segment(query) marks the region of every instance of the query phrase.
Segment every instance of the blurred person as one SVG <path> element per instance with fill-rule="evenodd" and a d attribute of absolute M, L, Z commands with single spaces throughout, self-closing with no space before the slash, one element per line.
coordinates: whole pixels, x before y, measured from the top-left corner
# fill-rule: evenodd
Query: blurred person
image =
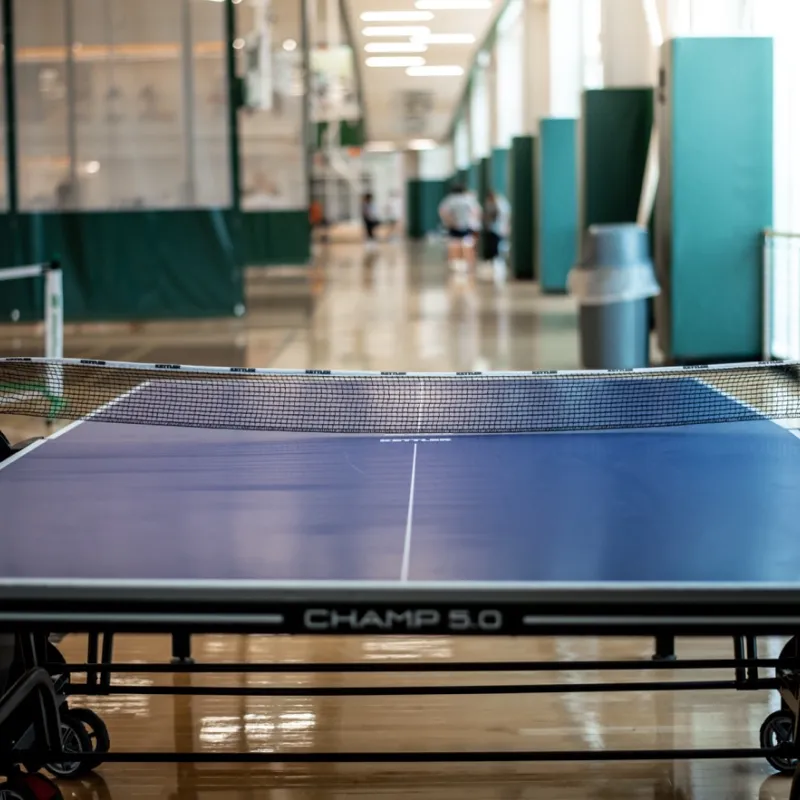
<path fill-rule="evenodd" d="M 380 223 L 374 199 L 374 195 L 370 192 L 363 195 L 362 202 L 362 215 L 367 241 L 367 249 L 372 251 L 376 246 L 376 241 L 375 232 Z"/>
<path fill-rule="evenodd" d="M 474 195 L 466 190 L 462 184 L 454 184 L 449 194 L 441 203 L 438 210 L 440 218 L 448 232 L 448 263 L 453 270 L 462 271 L 471 269 L 475 262 L 475 229 L 480 230 L 481 207 Z"/>
<path fill-rule="evenodd" d="M 485 251 L 487 271 L 491 271 L 496 280 L 502 280 L 505 276 L 505 254 L 510 233 L 511 207 L 507 199 L 500 193 L 490 188 L 487 193 L 484 211 L 484 228 L 486 240 L 486 251 Z"/>

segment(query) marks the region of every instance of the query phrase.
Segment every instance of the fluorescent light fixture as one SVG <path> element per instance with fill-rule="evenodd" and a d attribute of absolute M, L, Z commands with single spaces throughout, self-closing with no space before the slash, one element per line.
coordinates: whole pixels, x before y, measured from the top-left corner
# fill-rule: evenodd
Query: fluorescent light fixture
<path fill-rule="evenodd" d="M 369 37 L 393 37 L 414 38 L 426 36 L 430 34 L 430 28 L 423 26 L 368 26 L 362 29 L 362 35 Z"/>
<path fill-rule="evenodd" d="M 364 48 L 366 52 L 371 53 L 425 53 L 429 47 L 420 40 L 419 42 L 414 41 L 410 42 L 371 42 L 366 44 Z"/>
<path fill-rule="evenodd" d="M 429 11 L 371 11 L 365 12 L 360 15 L 360 19 L 365 22 L 376 23 L 390 22 L 395 23 L 422 22 L 430 21 L 434 18 L 434 14 Z"/>
<path fill-rule="evenodd" d="M 446 10 L 451 11 L 474 10 L 487 10 L 492 8 L 492 0 L 416 0 L 415 7 L 420 10 Z"/>
<path fill-rule="evenodd" d="M 412 41 L 424 43 L 429 45 L 434 44 L 472 44 L 476 41 L 476 37 L 472 34 L 444 33 L 439 34 L 431 33 L 432 34 L 412 37 Z"/>
<path fill-rule="evenodd" d="M 297 48 L 297 42 L 293 39 L 285 39 L 282 44 L 283 49 L 288 52 L 294 52 Z"/>
<path fill-rule="evenodd" d="M 411 77 L 442 77 L 459 76 L 463 75 L 464 71 L 462 67 L 454 65 L 430 65 L 428 66 L 411 66 L 406 70 L 406 74 Z"/>
<path fill-rule="evenodd" d="M 365 60 L 365 64 L 370 67 L 402 67 L 417 68 L 422 67 L 425 63 L 425 59 L 418 56 L 378 56 L 376 57 L 370 57 Z"/>
<path fill-rule="evenodd" d="M 437 144 L 434 140 L 428 139 L 416 139 L 409 141 L 408 148 L 412 150 L 431 150 L 436 148 Z"/>

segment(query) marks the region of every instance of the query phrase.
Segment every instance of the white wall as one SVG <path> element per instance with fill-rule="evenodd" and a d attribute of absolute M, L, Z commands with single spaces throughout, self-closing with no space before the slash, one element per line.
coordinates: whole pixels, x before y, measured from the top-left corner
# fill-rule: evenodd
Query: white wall
<path fill-rule="evenodd" d="M 363 158 L 362 165 L 364 172 L 369 175 L 371 185 L 380 218 L 387 217 L 387 207 L 393 192 L 398 193 L 402 202 L 400 203 L 403 214 L 402 222 L 405 222 L 405 199 L 406 167 L 404 163 L 404 154 L 400 152 L 393 153 L 366 153 Z"/>

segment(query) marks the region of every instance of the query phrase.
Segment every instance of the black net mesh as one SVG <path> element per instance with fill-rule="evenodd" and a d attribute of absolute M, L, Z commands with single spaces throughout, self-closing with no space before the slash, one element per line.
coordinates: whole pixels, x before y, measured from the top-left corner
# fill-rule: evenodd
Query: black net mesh
<path fill-rule="evenodd" d="M 72 420 L 89 416 L 97 422 L 275 431 L 377 434 L 512 433 L 657 427 L 755 420 L 762 418 L 800 418 L 797 364 L 774 363 L 636 371 L 436 374 L 300 372 L 130 364 L 93 361 L 50 361 L 43 359 L 0 359 L 0 413 Z"/>

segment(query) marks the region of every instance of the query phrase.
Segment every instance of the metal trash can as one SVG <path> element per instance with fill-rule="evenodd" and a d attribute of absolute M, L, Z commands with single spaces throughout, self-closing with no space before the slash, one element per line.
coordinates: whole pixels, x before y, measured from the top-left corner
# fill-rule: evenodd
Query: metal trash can
<path fill-rule="evenodd" d="M 581 360 L 585 369 L 624 369 L 649 366 L 649 337 L 650 329 L 649 300 L 660 292 L 650 254 L 648 230 L 636 224 L 591 225 L 585 234 L 580 263 L 571 270 L 568 279 L 568 291 L 579 301 Z"/>

